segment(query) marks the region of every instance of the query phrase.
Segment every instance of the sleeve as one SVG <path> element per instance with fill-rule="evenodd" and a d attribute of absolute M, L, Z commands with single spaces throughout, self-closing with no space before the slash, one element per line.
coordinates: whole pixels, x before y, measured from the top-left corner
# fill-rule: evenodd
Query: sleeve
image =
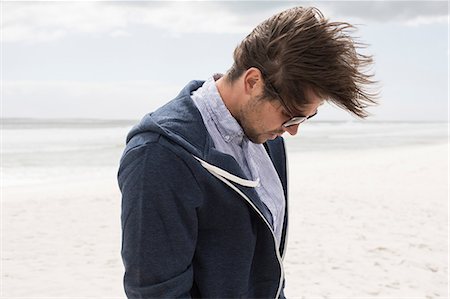
<path fill-rule="evenodd" d="M 185 163 L 171 151 L 157 143 L 151 143 L 132 150 L 126 154 L 122 160 L 118 176 L 119 184 L 122 194 L 122 257 L 125 268 L 124 283 L 125 291 L 128 298 L 188 298 L 193 284 L 193 276 L 192 261 L 195 251 L 197 236 L 197 220 L 196 209 L 200 203 L 201 192 L 193 175 Z"/>

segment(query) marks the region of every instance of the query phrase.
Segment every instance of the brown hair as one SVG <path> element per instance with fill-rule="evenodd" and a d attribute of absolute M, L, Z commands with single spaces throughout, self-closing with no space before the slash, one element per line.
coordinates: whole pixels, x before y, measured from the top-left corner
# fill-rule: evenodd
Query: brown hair
<path fill-rule="evenodd" d="M 251 67 L 256 67 L 261 71 L 266 84 L 264 97 L 277 99 L 280 95 L 286 102 L 284 103 L 290 111 L 301 110 L 301 106 L 308 103 L 304 93 L 307 88 L 311 88 L 319 96 L 324 98 L 362 118 L 369 114 L 363 109 L 376 103 L 377 92 L 370 93 L 363 88 L 375 82 L 371 79 L 374 75 L 363 73 L 372 63 L 372 56 L 359 53 L 355 50 L 366 47 L 352 38 L 349 33 L 357 28 L 350 24 L 342 22 L 329 22 L 317 8 L 296 7 L 284 11 L 275 15 L 258 25 L 238 46 L 234 52 L 234 63 L 232 67 L 227 73 L 228 80 L 233 82 Z"/>

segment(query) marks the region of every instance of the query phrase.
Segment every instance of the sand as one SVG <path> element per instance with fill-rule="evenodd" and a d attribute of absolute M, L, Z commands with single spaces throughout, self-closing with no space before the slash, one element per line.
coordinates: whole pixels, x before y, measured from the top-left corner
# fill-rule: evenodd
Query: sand
<path fill-rule="evenodd" d="M 447 160 L 448 148 L 445 144 L 416 146 L 358 151 L 319 153 L 297 153 L 290 156 L 291 186 L 289 243 L 285 266 L 287 281 L 287 296 L 294 298 L 448 298 L 448 165 Z"/>
<path fill-rule="evenodd" d="M 295 152 L 289 154 L 290 186 L 290 222 L 287 255 L 285 259 L 286 294 L 291 298 L 448 298 L 448 144 L 437 144 L 344 151 Z M 107 166 L 88 169 L 68 178 L 54 177 L 34 184 L 7 186 L 2 189 L 2 298 L 125 298 L 122 283 L 123 266 L 120 257 L 120 195 L 116 182 L 116 166 Z"/>

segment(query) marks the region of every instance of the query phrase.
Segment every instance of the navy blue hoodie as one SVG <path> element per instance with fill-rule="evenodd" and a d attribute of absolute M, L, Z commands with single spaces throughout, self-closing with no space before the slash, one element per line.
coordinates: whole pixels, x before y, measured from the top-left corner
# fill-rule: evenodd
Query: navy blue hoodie
<path fill-rule="evenodd" d="M 191 93 L 202 85 L 203 81 L 191 81 L 176 98 L 154 112 L 146 115 L 128 134 L 126 147 L 121 160 L 118 176 L 119 185 L 122 193 L 122 256 L 125 268 L 124 285 L 128 298 L 276 298 L 283 297 L 284 277 L 282 262 L 285 246 L 287 219 L 286 213 L 281 244 L 277 244 L 270 224 L 270 213 L 258 196 L 253 182 L 246 180 L 243 172 L 234 158 L 216 150 L 204 124 L 200 113 L 190 97 Z M 280 137 L 264 144 L 280 178 L 287 198 L 286 168 L 284 141 Z"/>

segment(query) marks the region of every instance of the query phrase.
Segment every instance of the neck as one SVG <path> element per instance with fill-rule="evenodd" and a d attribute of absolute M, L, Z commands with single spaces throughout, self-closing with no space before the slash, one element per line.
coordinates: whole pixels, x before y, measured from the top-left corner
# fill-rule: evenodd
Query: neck
<path fill-rule="evenodd" d="M 216 85 L 220 95 L 225 105 L 235 119 L 237 117 L 239 109 L 239 93 L 238 86 L 237 82 L 230 82 L 225 75 L 220 78 L 216 81 Z"/>

